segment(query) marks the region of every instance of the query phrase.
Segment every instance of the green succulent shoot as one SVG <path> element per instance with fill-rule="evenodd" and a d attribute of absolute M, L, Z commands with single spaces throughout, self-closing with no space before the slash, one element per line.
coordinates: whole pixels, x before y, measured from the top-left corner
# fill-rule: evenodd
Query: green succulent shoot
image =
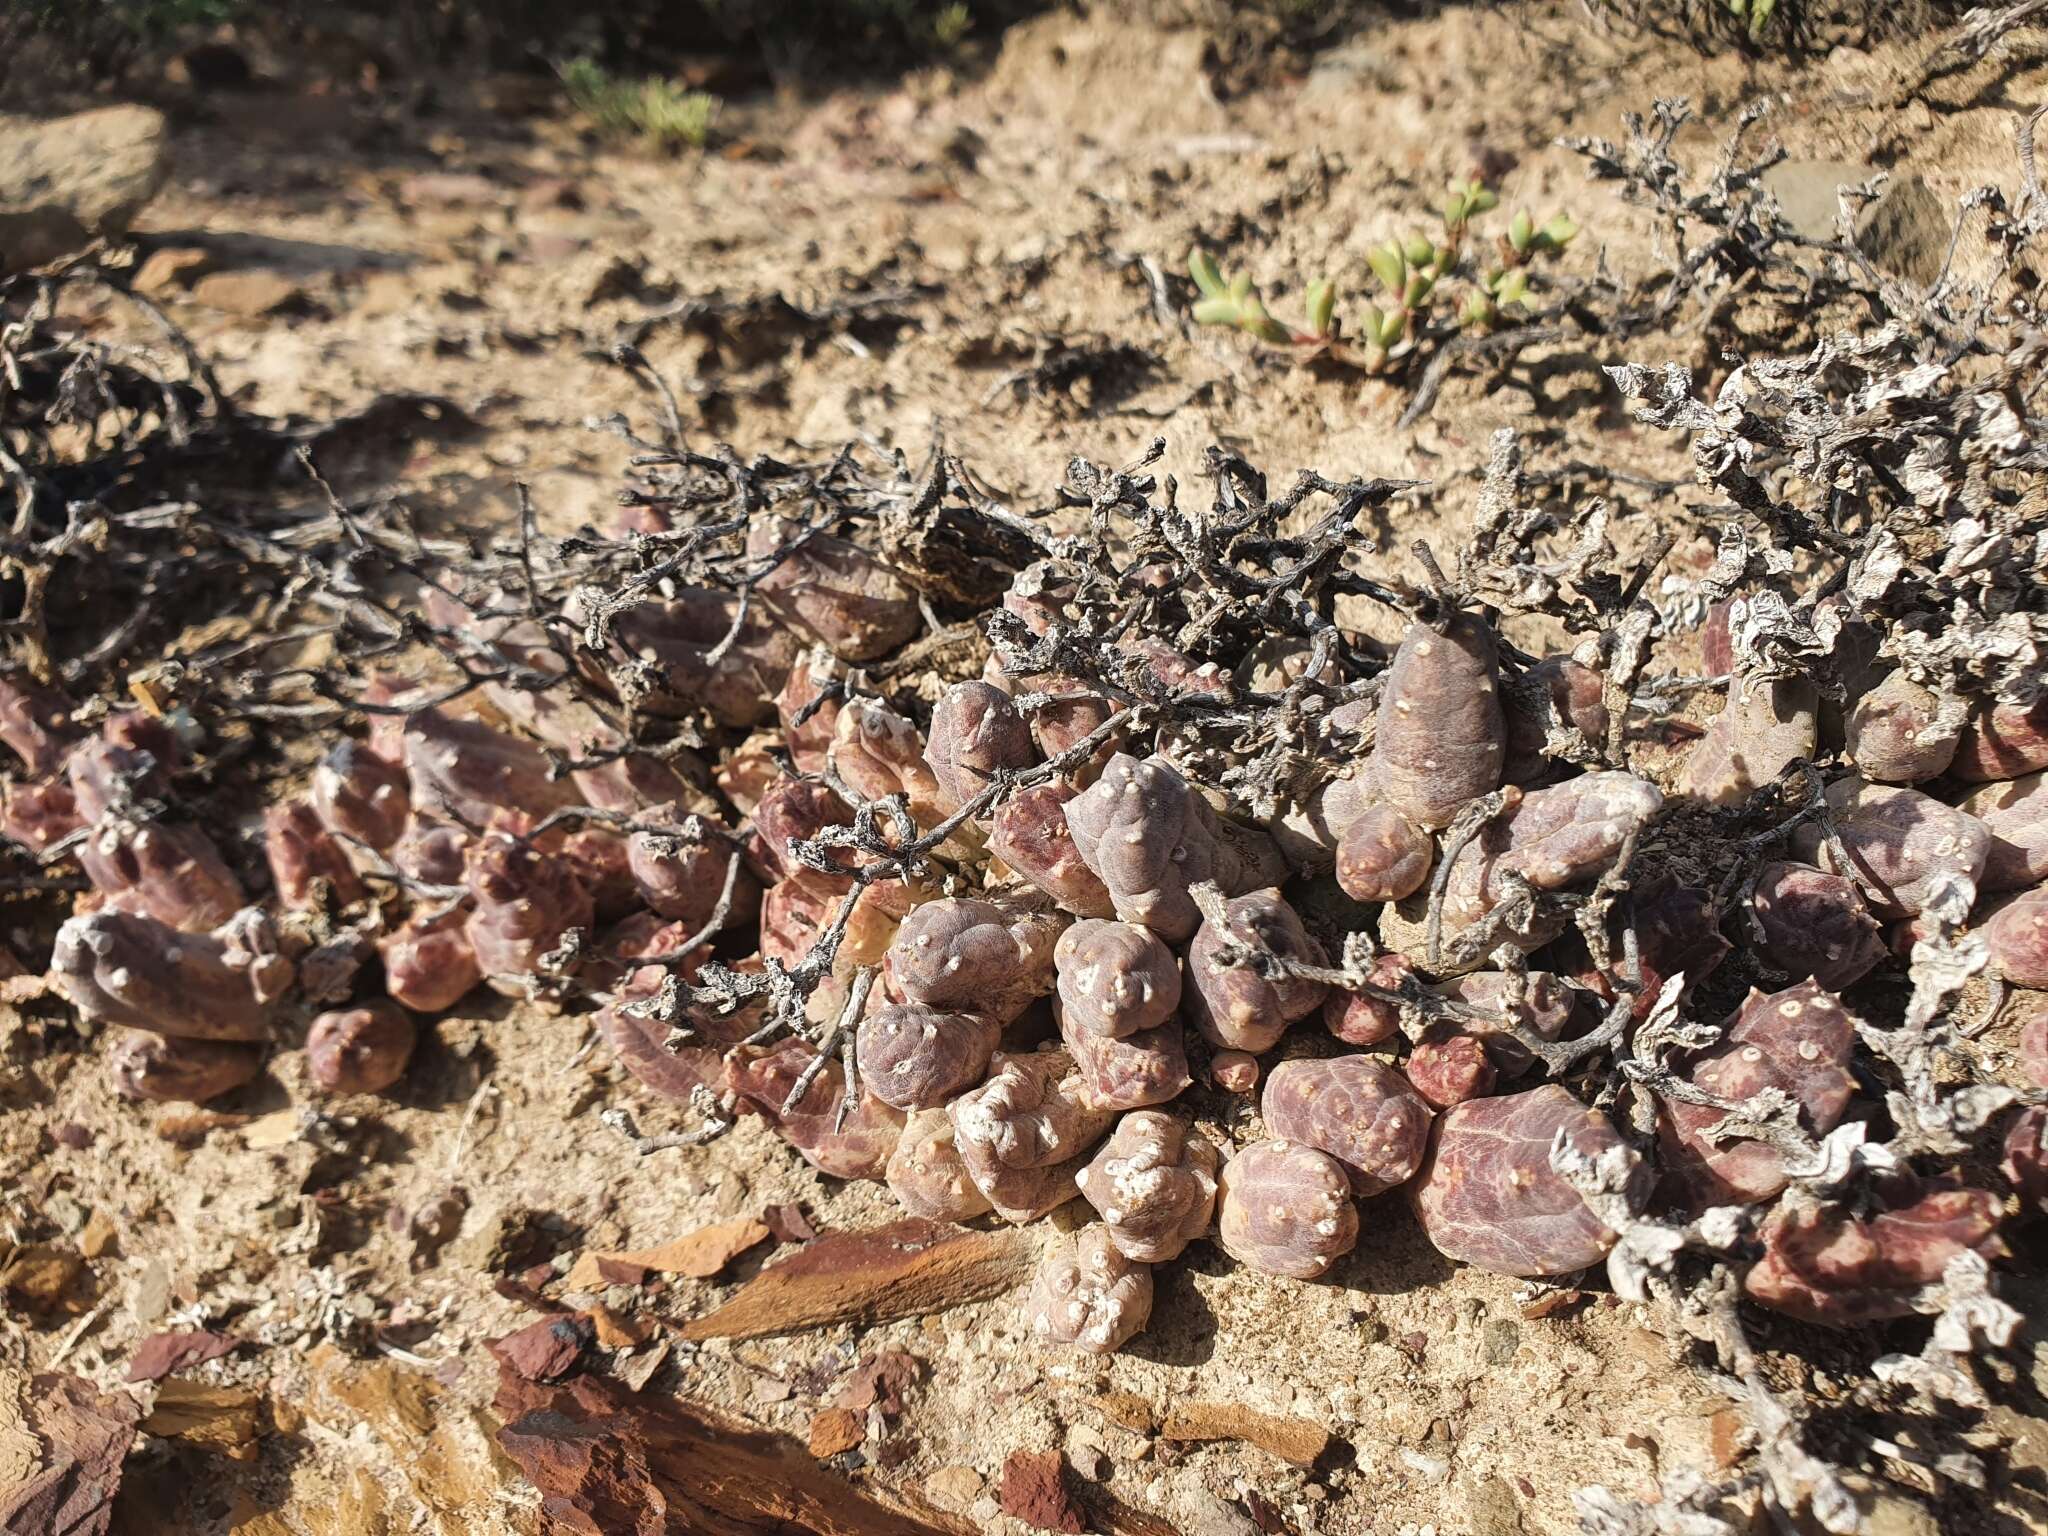
<path fill-rule="evenodd" d="M 1474 216 L 1491 210 L 1498 205 L 1498 196 L 1480 180 L 1453 180 L 1448 183 L 1446 199 L 1443 206 L 1443 221 L 1447 230 L 1457 233 Z"/>
<path fill-rule="evenodd" d="M 1335 288 L 1329 280 L 1317 280 L 1309 284 L 1306 295 L 1308 330 L 1314 337 L 1325 338 L 1331 335 L 1334 312 Z"/>
<path fill-rule="evenodd" d="M 1271 317 L 1255 294 L 1250 276 L 1241 274 L 1227 282 L 1212 257 L 1197 249 L 1188 257 L 1188 270 L 1201 296 L 1191 310 L 1196 323 L 1237 328 L 1268 342 L 1285 343 L 1293 339 L 1289 329 Z"/>
<path fill-rule="evenodd" d="M 1579 227 L 1569 215 L 1560 211 L 1539 227 L 1527 209 L 1519 209 L 1511 219 L 1507 237 L 1510 246 L 1519 256 L 1561 251 L 1579 233 Z"/>
<path fill-rule="evenodd" d="M 1403 253 L 1408 263 L 1416 268 L 1430 265 L 1437 260 L 1438 249 L 1434 243 L 1426 237 L 1418 234 L 1410 237 L 1404 244 Z"/>
<path fill-rule="evenodd" d="M 1367 260 L 1375 275 L 1390 294 L 1398 296 L 1404 290 L 1407 280 L 1407 259 L 1400 241 L 1391 240 L 1372 248 L 1367 254 Z"/>

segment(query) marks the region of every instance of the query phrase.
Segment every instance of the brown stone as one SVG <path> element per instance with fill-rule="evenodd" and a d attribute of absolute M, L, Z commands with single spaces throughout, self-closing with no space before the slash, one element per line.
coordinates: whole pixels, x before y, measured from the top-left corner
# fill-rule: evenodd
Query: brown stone
<path fill-rule="evenodd" d="M 54 1243 L 37 1243 L 11 1249 L 0 1243 L 0 1296 L 10 1303 L 32 1312 L 83 1311 L 85 1265 L 78 1252 Z"/>
<path fill-rule="evenodd" d="M 200 279 L 192 288 L 192 298 L 202 305 L 245 318 L 264 317 L 303 303 L 306 296 L 301 284 L 280 272 L 263 269 L 246 269 L 212 273 Z"/>
<path fill-rule="evenodd" d="M 1166 1440 L 1199 1442 L 1233 1440 L 1252 1444 L 1291 1464 L 1303 1467 L 1313 1466 L 1330 1444 L 1330 1434 L 1322 1425 L 1297 1417 L 1265 1414 L 1233 1403 L 1197 1401 L 1169 1407 L 1161 1433 Z"/>
<path fill-rule="evenodd" d="M 1028 1278 L 1036 1257 L 1037 1239 L 1021 1228 L 979 1233 L 914 1218 L 869 1231 L 824 1234 L 746 1283 L 730 1301 L 683 1327 L 684 1338 L 757 1337 L 855 1320 L 867 1324 L 930 1313 L 1004 1294 Z"/>
<path fill-rule="evenodd" d="M 138 292 L 159 297 L 186 291 L 200 279 L 218 268 L 219 260 L 214 252 L 195 246 L 175 246 L 155 250 L 141 263 L 133 280 L 133 287 Z"/>
<path fill-rule="evenodd" d="M 819 1412 L 812 1420 L 809 1431 L 809 1449 L 812 1456 L 822 1459 L 852 1450 L 865 1438 L 865 1418 L 861 1415 L 845 1408 L 827 1408 Z"/>
<path fill-rule="evenodd" d="M 47 263 L 99 237 L 118 237 L 162 184 L 167 170 L 165 120 L 159 111 L 125 104 L 42 121 L 11 117 L 0 118 L 0 270 L 18 270 Z"/>
<path fill-rule="evenodd" d="M 1002 1511 L 1036 1529 L 1067 1533 L 1080 1533 L 1089 1528 L 1068 1487 L 1065 1464 L 1059 1452 L 1017 1450 L 1004 1463 L 1000 1493 Z"/>
<path fill-rule="evenodd" d="M 497 1340 L 490 1341 L 487 1347 L 503 1366 L 530 1381 L 543 1382 L 558 1380 L 574 1371 L 595 1334 L 594 1326 L 588 1318 L 567 1316 L 544 1319 Z"/>

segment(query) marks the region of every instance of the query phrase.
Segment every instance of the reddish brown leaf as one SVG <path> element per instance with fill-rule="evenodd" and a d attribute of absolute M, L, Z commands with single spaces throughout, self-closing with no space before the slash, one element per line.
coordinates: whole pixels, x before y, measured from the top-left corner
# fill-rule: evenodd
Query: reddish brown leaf
<path fill-rule="evenodd" d="M 904 1406 L 903 1393 L 920 1379 L 922 1364 L 916 1358 L 898 1350 L 883 1350 L 868 1354 L 848 1378 L 835 1400 L 835 1406 L 861 1412 L 878 1402 L 885 1416 L 894 1417 L 902 1413 Z"/>
<path fill-rule="evenodd" d="M 865 1232 L 824 1234 L 746 1283 L 730 1301 L 683 1327 L 684 1338 L 755 1337 L 856 1320 L 869 1323 L 926 1314 L 1003 1294 L 1026 1279 L 1036 1256 L 1037 1240 L 1025 1230 L 970 1231 L 914 1218 Z"/>
<path fill-rule="evenodd" d="M 226 1355 L 241 1341 L 229 1335 L 205 1330 L 183 1330 L 157 1333 L 143 1339 L 133 1356 L 125 1379 L 130 1382 L 156 1381 Z"/>
<path fill-rule="evenodd" d="M 779 1243 L 792 1244 L 807 1242 L 818 1236 L 818 1232 L 799 1204 L 793 1202 L 765 1207 L 761 1213 L 761 1218 Z"/>

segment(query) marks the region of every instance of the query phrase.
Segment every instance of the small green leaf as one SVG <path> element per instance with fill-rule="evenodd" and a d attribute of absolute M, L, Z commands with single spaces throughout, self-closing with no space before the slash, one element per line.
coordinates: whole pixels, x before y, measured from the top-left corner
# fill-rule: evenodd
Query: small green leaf
<path fill-rule="evenodd" d="M 1518 268 L 1504 276 L 1495 290 L 1495 297 L 1502 306 L 1521 305 L 1527 292 L 1528 279 L 1526 270 Z"/>
<path fill-rule="evenodd" d="M 1508 239 L 1511 246 L 1516 252 L 1527 252 L 1535 232 L 1532 218 L 1526 209 L 1517 210 L 1511 221 L 1508 233 Z"/>
<path fill-rule="evenodd" d="M 1469 328 L 1482 328 L 1492 322 L 1493 310 L 1484 293 L 1476 290 L 1468 295 L 1460 314 L 1460 323 Z"/>
<path fill-rule="evenodd" d="M 1238 323 L 1239 309 L 1237 301 L 1224 295 L 1198 300 L 1193 307 L 1192 314 L 1197 323 L 1207 325 L 1233 326 Z"/>
<path fill-rule="evenodd" d="M 1435 259 L 1436 247 L 1427 237 L 1418 234 L 1410 237 L 1405 245 L 1403 253 L 1408 263 L 1413 266 L 1425 266 Z"/>
<path fill-rule="evenodd" d="M 1390 293 L 1399 294 L 1406 279 L 1406 262 L 1398 243 L 1390 241 L 1370 250 L 1366 258 L 1375 275 Z"/>
<path fill-rule="evenodd" d="M 1567 213 L 1557 213 L 1545 224 L 1540 232 L 1543 243 L 1553 250 L 1563 249 L 1579 232 L 1579 227 Z"/>
<path fill-rule="evenodd" d="M 1240 274 L 1229 282 L 1227 289 L 1228 296 L 1241 304 L 1252 294 L 1253 281 L 1249 274 Z"/>
<path fill-rule="evenodd" d="M 1328 336 L 1334 309 L 1335 290 L 1333 284 L 1326 280 L 1317 280 L 1309 284 L 1306 296 L 1308 330 L 1316 336 Z"/>
<path fill-rule="evenodd" d="M 1416 273 L 1411 276 L 1403 296 L 1404 306 L 1411 310 L 1417 309 L 1427 302 L 1435 287 L 1435 279 L 1423 273 Z"/>
<path fill-rule="evenodd" d="M 1214 259 L 1205 252 L 1195 248 L 1190 253 L 1188 259 L 1188 270 L 1199 291 L 1208 298 L 1222 297 L 1226 292 L 1226 287 Z"/>
<path fill-rule="evenodd" d="M 1445 200 L 1442 206 L 1442 220 L 1447 229 L 1454 231 L 1466 221 L 1469 215 L 1468 206 L 1462 194 L 1454 190 Z"/>
<path fill-rule="evenodd" d="M 1479 182 L 1473 182 L 1473 190 L 1468 200 L 1471 212 L 1475 214 L 1490 211 L 1498 205 L 1498 196 L 1492 189 Z"/>

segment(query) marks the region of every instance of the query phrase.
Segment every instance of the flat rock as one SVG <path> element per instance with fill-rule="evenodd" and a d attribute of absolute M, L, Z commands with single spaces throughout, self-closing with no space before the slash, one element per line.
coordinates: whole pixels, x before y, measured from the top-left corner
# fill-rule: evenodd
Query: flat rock
<path fill-rule="evenodd" d="M 124 104 L 43 121 L 0 116 L 0 272 L 49 263 L 99 237 L 120 237 L 167 177 L 166 124 L 159 111 Z"/>

